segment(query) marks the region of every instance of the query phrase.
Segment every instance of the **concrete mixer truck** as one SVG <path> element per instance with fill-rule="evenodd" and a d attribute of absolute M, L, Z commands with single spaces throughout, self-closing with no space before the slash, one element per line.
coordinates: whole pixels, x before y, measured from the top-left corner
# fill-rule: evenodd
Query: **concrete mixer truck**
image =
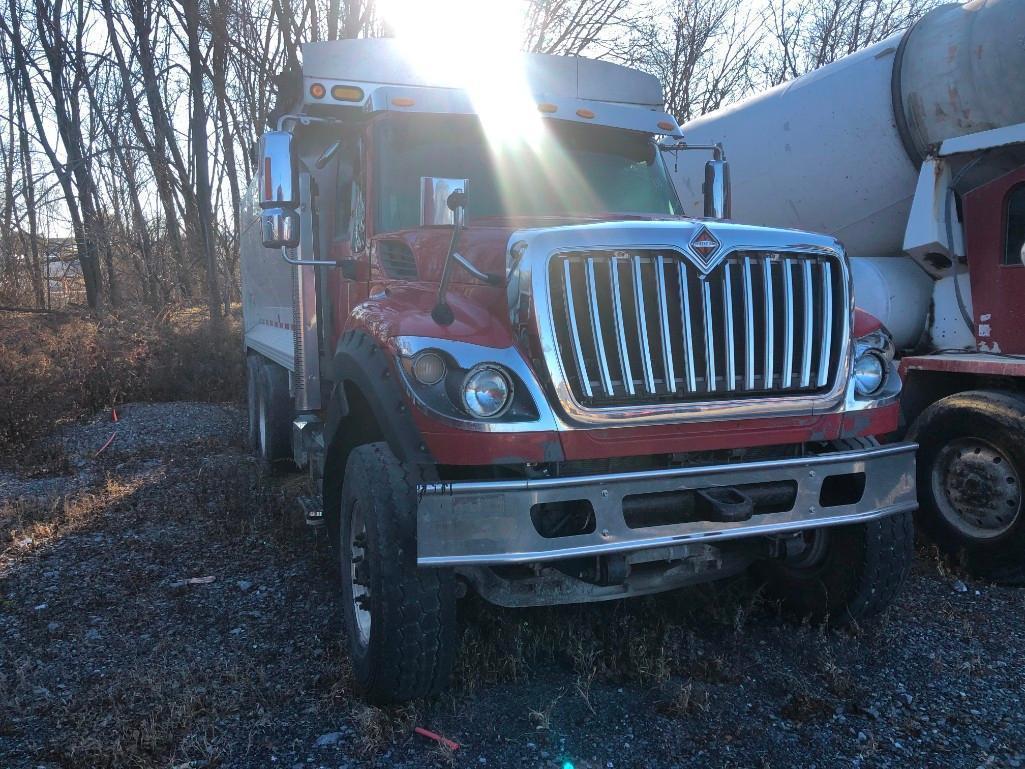
<path fill-rule="evenodd" d="M 696 144 L 722 143 L 730 154 L 734 219 L 746 223 L 806 229 L 832 234 L 844 243 L 851 257 L 856 303 L 879 317 L 893 335 L 904 377 L 901 435 L 918 442 L 917 469 L 920 529 L 943 549 L 963 555 L 968 566 L 988 579 L 1025 584 L 1025 516 L 1022 487 L 1025 477 L 1025 74 L 1025 3 L 1020 0 L 978 0 L 934 9 L 910 29 L 812 73 L 683 125 L 685 140 Z M 674 178 L 686 206 L 701 189 L 701 173 L 680 162 Z"/>

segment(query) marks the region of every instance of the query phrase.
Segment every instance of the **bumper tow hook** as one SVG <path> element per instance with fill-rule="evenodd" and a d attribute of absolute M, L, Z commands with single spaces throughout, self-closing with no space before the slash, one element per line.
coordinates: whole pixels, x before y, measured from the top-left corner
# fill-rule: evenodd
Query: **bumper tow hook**
<path fill-rule="evenodd" d="M 748 520 L 752 517 L 754 510 L 754 501 L 746 494 L 733 487 L 712 487 L 696 491 L 703 517 L 707 520 L 723 522 L 739 522 Z"/>

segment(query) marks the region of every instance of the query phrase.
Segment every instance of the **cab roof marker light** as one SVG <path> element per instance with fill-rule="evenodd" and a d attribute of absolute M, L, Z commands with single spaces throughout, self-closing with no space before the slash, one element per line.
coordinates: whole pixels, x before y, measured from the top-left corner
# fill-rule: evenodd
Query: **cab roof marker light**
<path fill-rule="evenodd" d="M 675 130 L 676 126 L 672 122 L 668 121 L 659 121 L 657 124 L 658 128 L 667 131 L 671 131 Z"/>
<path fill-rule="evenodd" d="M 591 119 L 595 117 L 595 113 L 591 110 L 584 108 L 576 109 L 576 113 L 579 117 L 587 119 Z"/>
<path fill-rule="evenodd" d="M 415 100 L 411 98 L 405 97 L 396 97 L 391 100 L 391 105 L 399 107 L 409 107 L 414 106 Z"/>
<path fill-rule="evenodd" d="M 540 103 L 537 105 L 540 112 L 548 114 L 555 113 L 558 109 L 557 105 L 550 103 Z"/>
<path fill-rule="evenodd" d="M 336 100 L 350 102 L 361 102 L 364 97 L 364 91 L 359 87 L 347 85 L 334 85 L 331 89 L 331 96 Z"/>

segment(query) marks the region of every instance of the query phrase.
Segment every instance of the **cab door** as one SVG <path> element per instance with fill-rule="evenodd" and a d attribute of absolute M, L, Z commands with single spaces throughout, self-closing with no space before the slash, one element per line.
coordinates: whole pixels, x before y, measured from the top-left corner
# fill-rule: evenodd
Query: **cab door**
<path fill-rule="evenodd" d="M 367 298 L 369 277 L 369 253 L 366 223 L 366 166 L 362 138 L 356 133 L 345 139 L 338 158 L 335 178 L 333 227 L 330 236 L 330 257 L 338 262 L 338 269 L 331 271 L 332 278 L 331 293 L 335 297 L 332 350 L 345 327 L 351 310 Z"/>
<path fill-rule="evenodd" d="M 963 196 L 963 212 L 976 334 L 980 349 L 995 352 L 1025 354 L 1025 165 L 973 190 Z"/>

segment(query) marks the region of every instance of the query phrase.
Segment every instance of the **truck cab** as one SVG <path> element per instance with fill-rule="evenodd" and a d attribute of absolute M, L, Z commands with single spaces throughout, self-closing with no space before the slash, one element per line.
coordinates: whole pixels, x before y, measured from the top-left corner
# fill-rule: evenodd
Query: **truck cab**
<path fill-rule="evenodd" d="M 609 600 L 701 583 L 752 570 L 787 611 L 840 623 L 875 615 L 891 602 L 911 562 L 915 445 L 874 441 L 896 427 L 901 383 L 888 334 L 878 320 L 854 307 L 847 256 L 835 238 L 729 222 L 728 168 L 722 146 L 691 146 L 662 106 L 658 80 L 636 70 L 582 58 L 526 55 L 508 65 L 521 73 L 520 86 L 507 94 L 482 93 L 413 66 L 396 40 L 345 40 L 304 46 L 302 72 L 261 142 L 259 165 L 243 210 L 242 266 L 252 446 L 269 465 L 295 465 L 310 472 L 307 521 L 324 526 L 337 556 L 341 602 L 357 686 L 374 703 L 434 694 L 445 685 L 456 650 L 455 604 L 469 590 L 505 608 Z M 701 215 L 683 209 L 668 172 L 678 153 L 708 152 Z"/>

